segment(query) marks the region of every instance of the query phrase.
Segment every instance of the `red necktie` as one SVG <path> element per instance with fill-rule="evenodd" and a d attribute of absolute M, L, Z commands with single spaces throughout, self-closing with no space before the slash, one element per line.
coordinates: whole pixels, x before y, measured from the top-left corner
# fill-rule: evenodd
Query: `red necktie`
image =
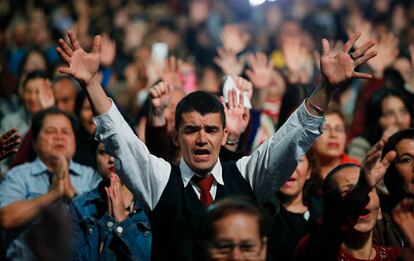
<path fill-rule="evenodd" d="M 215 179 L 214 178 L 212 175 L 210 175 L 203 177 L 199 177 L 195 176 L 194 175 L 193 180 L 201 190 L 201 194 L 200 199 L 201 203 L 206 207 L 208 207 L 213 201 L 212 194 L 211 196 L 210 190 Z"/>

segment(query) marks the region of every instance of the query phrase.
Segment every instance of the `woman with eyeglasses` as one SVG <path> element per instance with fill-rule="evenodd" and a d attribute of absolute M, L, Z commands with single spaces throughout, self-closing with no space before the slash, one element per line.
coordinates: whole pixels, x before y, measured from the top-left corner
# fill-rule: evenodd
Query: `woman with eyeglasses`
<path fill-rule="evenodd" d="M 345 153 L 346 145 L 346 123 L 345 118 L 338 105 L 333 103 L 329 107 L 325 115 L 325 123 L 322 128 L 323 132 L 315 141 L 312 147 L 312 151 L 314 156 L 316 173 L 322 181 L 331 170 L 340 164 L 347 163 L 354 163 L 359 164 L 359 161 Z"/>

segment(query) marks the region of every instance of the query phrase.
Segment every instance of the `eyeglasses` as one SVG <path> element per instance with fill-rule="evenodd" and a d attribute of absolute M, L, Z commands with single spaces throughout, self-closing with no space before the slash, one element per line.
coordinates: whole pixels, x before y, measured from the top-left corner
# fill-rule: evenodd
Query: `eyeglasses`
<path fill-rule="evenodd" d="M 322 125 L 322 131 L 325 132 L 333 132 L 341 134 L 345 133 L 345 128 L 341 126 L 338 126 L 332 127 L 328 125 L 324 125 L 323 127 Z"/>
<path fill-rule="evenodd" d="M 212 255 L 213 259 L 216 258 L 221 258 L 230 256 L 234 250 L 235 249 L 237 248 L 240 253 L 247 259 L 255 260 L 260 254 L 261 246 L 250 241 L 244 241 L 237 243 L 230 241 L 217 241 L 213 243 L 212 248 Z"/>

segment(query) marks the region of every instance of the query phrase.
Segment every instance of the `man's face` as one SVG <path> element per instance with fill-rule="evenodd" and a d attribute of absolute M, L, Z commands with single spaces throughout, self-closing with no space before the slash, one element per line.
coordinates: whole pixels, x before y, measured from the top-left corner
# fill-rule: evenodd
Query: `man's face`
<path fill-rule="evenodd" d="M 219 113 L 210 113 L 203 115 L 197 112 L 182 113 L 182 121 L 178 129 L 174 133 L 174 143 L 181 148 L 182 155 L 186 163 L 196 172 L 202 174 L 207 174 L 213 169 L 218 159 L 221 146 L 225 144 L 227 139 L 227 130 L 223 128 L 222 122 Z"/>
<path fill-rule="evenodd" d="M 357 221 L 353 228 L 353 230 L 357 232 L 364 233 L 372 231 L 380 214 L 380 208 L 378 195 L 374 187 L 369 193 L 369 201 L 365 208 L 361 210 Z M 342 197 L 350 193 L 354 186 L 357 184 L 360 172 L 360 169 L 357 167 L 350 167 L 342 170 L 333 177 L 334 179 L 333 184 L 340 192 Z"/>
<path fill-rule="evenodd" d="M 54 94 L 56 102 L 56 106 L 60 109 L 66 112 L 73 113 L 75 109 L 76 91 L 75 87 L 72 84 L 70 80 L 66 79 L 63 79 L 55 83 L 54 88 Z"/>
<path fill-rule="evenodd" d="M 34 147 L 38 155 L 41 159 L 47 163 L 53 162 L 58 159 L 60 155 L 64 155 L 67 160 L 70 161 L 75 153 L 76 146 L 75 137 L 72 126 L 70 120 L 66 116 L 62 115 L 51 114 L 47 116 L 43 119 L 43 123 L 37 139 L 34 143 Z"/>
<path fill-rule="evenodd" d="M 266 239 L 260 237 L 260 231 L 257 217 L 241 213 L 235 213 L 226 216 L 214 223 L 214 229 L 215 235 L 212 243 L 209 249 L 210 260 L 245 260 L 254 261 L 265 260 L 266 256 Z"/>

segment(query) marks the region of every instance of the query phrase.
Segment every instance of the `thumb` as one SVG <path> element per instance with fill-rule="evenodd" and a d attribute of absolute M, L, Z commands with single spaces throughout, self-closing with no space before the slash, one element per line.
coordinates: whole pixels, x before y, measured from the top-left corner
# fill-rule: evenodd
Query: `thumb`
<path fill-rule="evenodd" d="M 94 38 L 93 43 L 92 53 L 98 53 L 100 52 L 101 42 L 101 37 L 100 35 L 96 35 Z"/>

